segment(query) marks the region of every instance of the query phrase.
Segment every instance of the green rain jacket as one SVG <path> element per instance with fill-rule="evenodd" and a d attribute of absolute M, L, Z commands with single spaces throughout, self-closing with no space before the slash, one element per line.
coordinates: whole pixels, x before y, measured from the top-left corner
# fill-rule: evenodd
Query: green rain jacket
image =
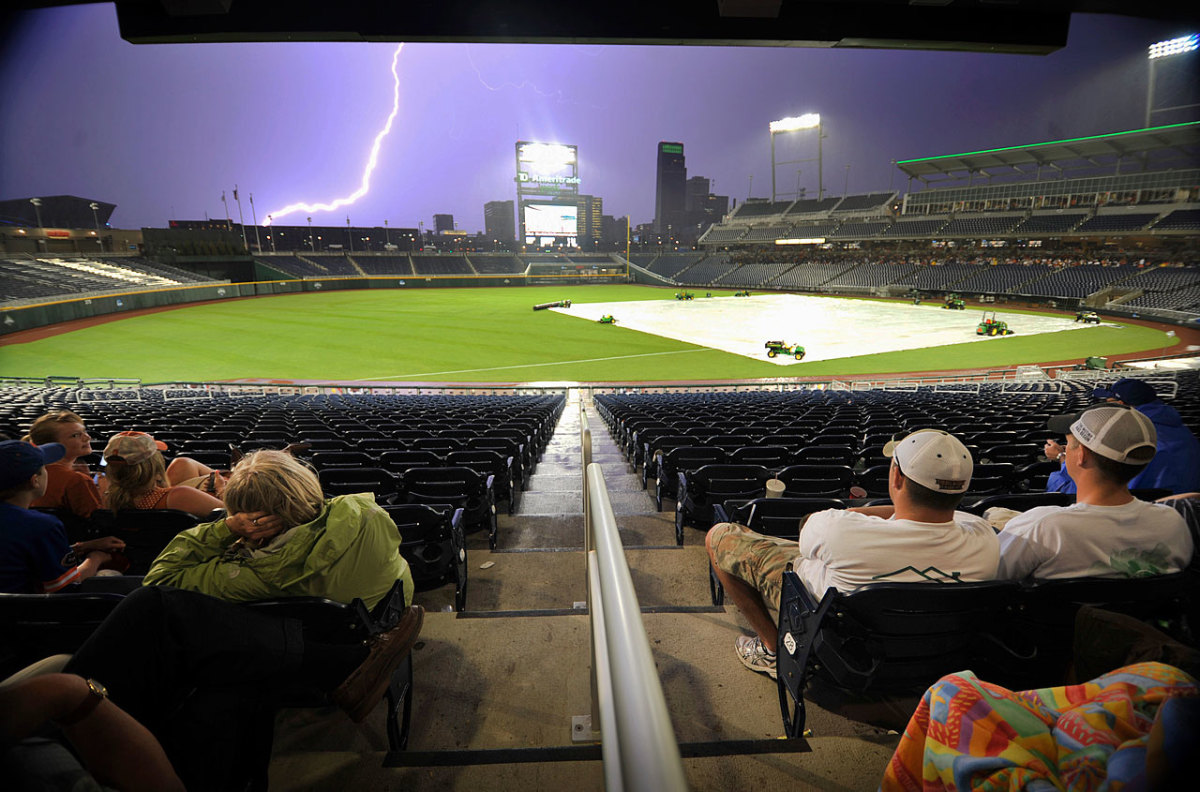
<path fill-rule="evenodd" d="M 224 519 L 181 531 L 158 556 L 144 580 L 144 585 L 165 585 L 197 591 L 230 601 L 246 601 L 286 596 L 317 596 L 349 604 L 357 596 L 370 608 L 380 601 L 398 578 L 403 581 L 406 606 L 412 602 L 413 581 L 409 565 L 399 554 L 400 535 L 395 524 L 384 510 L 376 505 L 370 492 L 330 498 L 317 519 L 284 532 L 261 549 L 250 552 L 233 546 L 238 537 L 229 530 Z"/>

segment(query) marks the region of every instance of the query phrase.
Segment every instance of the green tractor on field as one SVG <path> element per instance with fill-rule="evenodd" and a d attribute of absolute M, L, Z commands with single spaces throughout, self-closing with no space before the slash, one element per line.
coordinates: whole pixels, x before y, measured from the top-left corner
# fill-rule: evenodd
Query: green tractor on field
<path fill-rule="evenodd" d="M 1094 311 L 1086 310 L 1080 310 L 1076 313 L 1075 322 L 1101 324 L 1101 317 Z"/>
<path fill-rule="evenodd" d="M 743 291 L 738 291 L 734 293 L 734 297 L 750 297 L 751 293 L 747 290 Z"/>
<path fill-rule="evenodd" d="M 1006 322 L 995 318 L 995 311 L 989 313 L 985 313 L 983 319 L 976 328 L 976 335 L 999 336 L 1013 334 L 1013 331 L 1008 326 Z"/>
<path fill-rule="evenodd" d="M 688 301 L 696 299 L 694 293 L 684 291 L 675 294 L 675 299 L 682 301 Z"/>
<path fill-rule="evenodd" d="M 785 342 L 781 341 L 766 341 L 765 346 L 768 358 L 774 358 L 781 354 L 792 356 L 797 360 L 802 360 L 806 354 L 804 346 L 798 345 L 790 345 Z"/>
<path fill-rule="evenodd" d="M 1082 363 L 1073 365 L 1074 370 L 1104 370 L 1108 368 L 1108 358 L 1100 356 L 1090 356 Z"/>
<path fill-rule="evenodd" d="M 946 296 L 942 308 L 953 310 L 965 310 L 966 305 L 964 300 L 957 293 L 951 293 Z"/>
<path fill-rule="evenodd" d="M 597 321 L 602 324 L 615 324 L 616 322 L 615 318 L 610 314 L 601 316 Z"/>

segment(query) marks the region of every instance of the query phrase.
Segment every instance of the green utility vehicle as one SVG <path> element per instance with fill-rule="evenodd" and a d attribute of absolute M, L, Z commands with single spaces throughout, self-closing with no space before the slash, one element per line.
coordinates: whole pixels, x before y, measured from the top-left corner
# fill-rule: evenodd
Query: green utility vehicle
<path fill-rule="evenodd" d="M 781 354 L 792 356 L 797 360 L 802 360 L 805 355 L 805 348 L 800 345 L 790 345 L 783 341 L 767 341 L 765 345 L 768 357 L 773 358 Z"/>
<path fill-rule="evenodd" d="M 985 313 L 983 319 L 976 328 L 977 335 L 1000 336 L 1012 334 L 1014 331 L 1010 330 L 1006 322 L 995 318 L 995 312 Z"/>

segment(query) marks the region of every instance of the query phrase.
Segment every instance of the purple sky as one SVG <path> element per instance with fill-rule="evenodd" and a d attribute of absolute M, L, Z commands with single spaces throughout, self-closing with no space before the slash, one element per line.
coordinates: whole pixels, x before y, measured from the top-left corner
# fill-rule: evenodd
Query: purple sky
<path fill-rule="evenodd" d="M 603 197 L 605 214 L 631 215 L 635 224 L 653 219 L 656 142 L 669 139 L 684 142 L 689 175 L 713 178 L 715 192 L 745 200 L 751 174 L 756 198 L 770 195 L 769 121 L 812 111 L 823 117 L 825 189 L 840 195 L 848 177 L 850 192 L 905 187 L 890 161 L 1139 128 L 1144 114 L 1148 44 L 1188 31 L 1153 21 L 1076 14 L 1067 48 L 1048 56 L 855 50 L 448 44 L 406 44 L 398 60 L 400 108 L 391 132 L 383 141 L 369 192 L 348 208 L 314 214 L 314 223 L 367 225 L 430 226 L 433 213 L 453 213 L 460 230 L 481 230 L 484 202 L 514 198 L 514 143 L 520 139 L 578 144 L 582 191 Z M 120 39 L 112 5 L 87 5 L 30 12 L 0 54 L 4 112 L 0 117 L 0 199 L 70 193 L 118 204 L 111 223 L 118 227 L 165 226 L 166 220 L 224 216 L 220 195 L 239 184 L 247 224 L 251 221 L 247 194 L 253 193 L 259 217 L 295 201 L 328 202 L 358 189 L 371 144 L 392 110 L 391 44 L 328 43 L 133 45 Z M 806 162 L 799 183 L 815 192 L 816 165 Z M 795 167 L 779 174 L 780 191 L 795 189 Z M 304 224 L 305 211 L 275 220 L 279 224 Z M 815 157 L 813 135 L 799 157 Z"/>

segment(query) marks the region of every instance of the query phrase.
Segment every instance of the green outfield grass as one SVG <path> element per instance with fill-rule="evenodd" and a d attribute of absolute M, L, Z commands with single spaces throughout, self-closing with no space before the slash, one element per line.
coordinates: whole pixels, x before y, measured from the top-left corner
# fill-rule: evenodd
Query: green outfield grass
<path fill-rule="evenodd" d="M 565 285 L 552 287 L 451 289 L 374 290 L 295 294 L 212 303 L 123 319 L 33 342 L 0 346 L 0 375 L 138 378 L 145 382 L 234 380 L 239 379 L 488 382 L 708 380 L 875 374 L 1003 366 L 1161 349 L 1173 340 L 1160 331 L 1137 325 L 1009 338 L 1001 344 L 969 343 L 800 364 L 786 367 L 614 326 L 597 324 L 546 311 L 532 312 L 532 304 L 567 298 L 580 302 L 673 299 L 673 289 L 617 285 Z"/>

